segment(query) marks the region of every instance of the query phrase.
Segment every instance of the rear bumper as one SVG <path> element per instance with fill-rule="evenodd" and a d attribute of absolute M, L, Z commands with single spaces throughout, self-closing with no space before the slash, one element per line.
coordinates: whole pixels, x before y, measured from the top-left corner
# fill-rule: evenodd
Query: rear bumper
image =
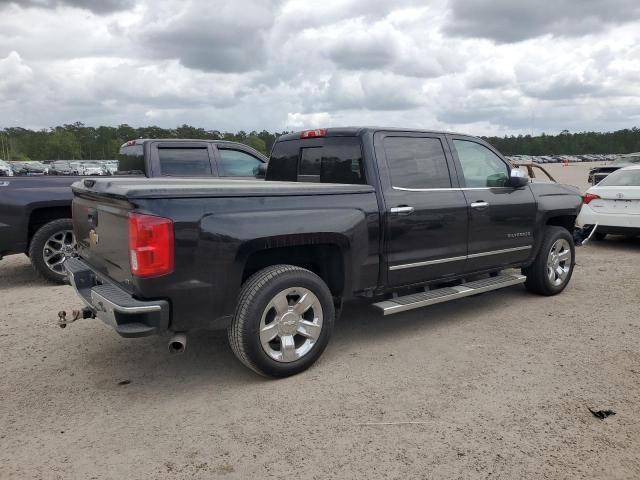
<path fill-rule="evenodd" d="M 85 304 L 94 312 L 95 316 L 115 329 L 118 334 L 124 337 L 131 338 L 160 334 L 168 330 L 170 315 L 170 308 L 168 302 L 164 300 L 145 301 L 137 300 L 130 294 L 103 276 L 94 271 L 89 265 L 79 258 L 70 258 L 64 264 L 67 272 L 69 281 Z"/>
<path fill-rule="evenodd" d="M 575 223 L 580 227 L 597 224 L 599 225 L 598 230 L 604 232 L 604 227 L 610 227 L 635 230 L 640 230 L 640 214 L 610 213 L 602 213 L 592 208 L 587 204 L 583 204 L 583 205 Z"/>

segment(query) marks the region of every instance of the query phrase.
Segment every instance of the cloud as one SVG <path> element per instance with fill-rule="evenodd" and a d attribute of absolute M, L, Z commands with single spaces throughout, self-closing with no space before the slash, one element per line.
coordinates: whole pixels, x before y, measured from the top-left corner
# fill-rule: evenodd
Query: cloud
<path fill-rule="evenodd" d="M 558 0 L 552 9 L 503 0 L 431 0 L 427 6 L 423 0 L 326 0 L 316 5 L 304 0 L 239 0 L 232 2 L 211 2 L 203 0 L 109 0 L 105 2 L 72 0 L 30 0 L 19 2 L 0 1 L 0 126 L 47 127 L 63 123 L 160 125 L 168 127 L 186 123 L 217 130 L 273 130 L 342 125 L 383 125 L 453 130 L 479 134 L 492 134 L 591 129 L 608 130 L 640 124 L 640 23 L 637 2 L 614 0 L 607 2 Z"/>
<path fill-rule="evenodd" d="M 27 88 L 33 77 L 33 70 L 29 66 L 25 64 L 20 56 L 17 52 L 13 51 L 5 58 L 0 58 L 0 99 L 5 98 L 9 100 L 17 98 Z"/>
<path fill-rule="evenodd" d="M 640 4 L 635 0 L 555 0 L 551 6 L 529 1 L 495 0 L 452 0 L 450 17 L 444 29 L 447 34 L 465 37 L 487 38 L 500 43 L 517 42 L 546 35 L 573 37 L 600 32 L 612 25 L 621 24 L 636 21 L 640 18 Z"/>
<path fill-rule="evenodd" d="M 55 9 L 65 7 L 70 7 L 88 10 L 99 15 L 109 14 L 118 11 L 126 10 L 130 8 L 135 4 L 135 0 L 0 0 L 0 9 L 4 5 L 14 5 L 23 8 Z"/>
<path fill-rule="evenodd" d="M 236 0 L 232 2 L 223 2 L 214 9 L 211 2 L 203 0 L 186 3 L 166 20 L 164 17 L 148 25 L 145 19 L 130 28 L 138 33 L 142 47 L 153 57 L 167 59 L 177 59 L 186 67 L 199 70 L 218 72 L 245 72 L 261 68 L 266 60 L 265 42 L 267 33 L 272 26 L 278 2 L 273 2 L 254 0 Z"/>

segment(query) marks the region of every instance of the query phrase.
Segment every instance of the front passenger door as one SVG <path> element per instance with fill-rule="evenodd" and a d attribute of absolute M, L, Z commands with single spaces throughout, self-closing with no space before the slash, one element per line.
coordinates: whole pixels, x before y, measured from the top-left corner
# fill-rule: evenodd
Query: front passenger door
<path fill-rule="evenodd" d="M 262 161 L 250 154 L 240 150 L 231 148 L 226 148 L 217 146 L 218 158 L 217 164 L 220 177 L 236 177 L 255 178 L 259 173 L 259 168 L 263 163 Z"/>
<path fill-rule="evenodd" d="M 528 185 L 517 189 L 509 186 L 510 165 L 489 148 L 475 139 L 464 137 L 452 137 L 452 144 L 469 212 L 468 267 L 470 271 L 477 271 L 497 268 L 526 260 L 531 252 L 537 208 L 533 193 Z"/>

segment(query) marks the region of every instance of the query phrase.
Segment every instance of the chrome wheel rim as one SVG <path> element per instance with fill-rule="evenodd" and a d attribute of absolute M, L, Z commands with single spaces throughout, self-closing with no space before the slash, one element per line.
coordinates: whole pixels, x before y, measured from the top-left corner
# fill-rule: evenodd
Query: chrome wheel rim
<path fill-rule="evenodd" d="M 55 233 L 48 238 L 44 245 L 43 252 L 43 258 L 45 263 L 50 270 L 57 274 L 65 274 L 63 264 L 65 260 L 73 255 L 75 251 L 75 237 L 72 230 L 62 230 Z"/>
<path fill-rule="evenodd" d="M 571 248 L 569 242 L 565 239 L 558 239 L 553 244 L 549 252 L 547 262 L 547 273 L 550 283 L 554 286 L 561 286 L 566 280 L 570 271 L 572 260 Z"/>
<path fill-rule="evenodd" d="M 323 311 L 318 297 L 308 289 L 300 287 L 293 287 L 282 291 L 273 297 L 265 309 L 261 319 L 259 332 L 262 348 L 269 357 L 279 362 L 288 363 L 296 361 L 309 353 L 320 337 L 323 321 Z"/>

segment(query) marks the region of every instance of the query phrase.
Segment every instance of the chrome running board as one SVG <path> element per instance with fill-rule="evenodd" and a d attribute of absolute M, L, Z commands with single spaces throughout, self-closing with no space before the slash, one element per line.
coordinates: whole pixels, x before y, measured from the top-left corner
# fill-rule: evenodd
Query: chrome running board
<path fill-rule="evenodd" d="M 428 306 L 482 293 L 507 287 L 525 282 L 526 277 L 518 274 L 502 274 L 497 276 L 466 283 L 457 286 L 440 288 L 421 293 L 413 294 L 395 298 L 373 304 L 373 306 L 381 310 L 384 315 L 389 315 Z"/>

